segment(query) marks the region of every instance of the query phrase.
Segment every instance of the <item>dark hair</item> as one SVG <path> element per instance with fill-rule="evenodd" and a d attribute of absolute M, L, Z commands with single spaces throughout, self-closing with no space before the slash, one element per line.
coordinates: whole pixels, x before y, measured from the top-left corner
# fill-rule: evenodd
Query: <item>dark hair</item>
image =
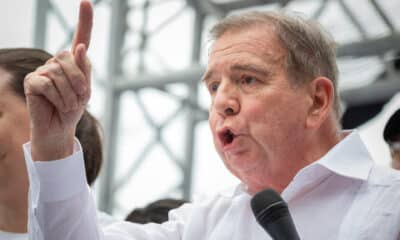
<path fill-rule="evenodd" d="M 384 140 L 388 143 L 391 143 L 396 141 L 400 141 L 400 109 L 398 109 L 398 110 L 394 112 L 387 122 L 384 129 L 383 136 Z"/>
<path fill-rule="evenodd" d="M 162 223 L 168 220 L 168 212 L 173 209 L 177 208 L 187 202 L 185 200 L 171 199 L 161 199 L 149 204 L 143 208 L 139 208 L 135 209 L 127 216 L 125 220 L 131 222 L 144 224 L 147 223 Z"/>
<path fill-rule="evenodd" d="M 23 86 L 24 84 L 24 79 L 26 75 L 34 71 L 39 67 L 45 64 L 52 56 L 52 55 L 43 50 L 31 48 L 11 48 L 9 49 L 0 49 L 0 67 L 7 71 L 11 76 L 9 80 L 9 85 L 14 93 L 24 99 L 26 99 Z M 85 110 L 82 117 L 78 123 L 75 136 L 80 140 L 83 149 L 87 181 L 90 186 L 94 182 L 98 175 L 103 161 L 103 150 L 100 131 L 100 126 L 97 120 L 89 112 Z"/>

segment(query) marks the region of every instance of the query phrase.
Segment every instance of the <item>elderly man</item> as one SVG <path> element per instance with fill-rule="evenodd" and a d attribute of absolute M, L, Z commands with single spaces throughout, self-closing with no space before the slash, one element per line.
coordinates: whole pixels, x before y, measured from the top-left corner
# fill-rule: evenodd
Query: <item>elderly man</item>
<path fill-rule="evenodd" d="M 82 152 L 78 142 L 73 139 L 73 133 L 82 108 L 90 92 L 90 84 L 85 55 L 83 50 L 78 54 L 64 52 L 56 57 L 54 61 L 28 77 L 25 88 L 32 117 L 32 141 L 24 146 L 31 184 L 30 223 L 30 240 L 51 239 L 88 239 L 217 240 L 245 240 L 272 239 L 257 223 L 250 209 L 249 200 L 256 193 L 266 188 L 274 188 L 287 201 L 301 239 L 386 239 L 399 239 L 400 225 L 400 176 L 393 170 L 377 168 L 356 131 L 341 131 L 339 121 L 340 112 L 337 93 L 337 72 L 334 45 L 330 37 L 313 22 L 277 13 L 263 12 L 250 12 L 228 17 L 220 22 L 210 31 L 214 40 L 203 80 L 212 98 L 209 121 L 216 149 L 230 172 L 243 182 L 236 188 L 213 197 L 200 200 L 171 212 L 169 221 L 163 224 L 140 225 L 129 223 L 119 223 L 105 229 L 99 229 L 96 221 L 95 208 L 84 179 Z M 68 106 L 68 98 L 82 99 L 81 104 Z M 41 85 L 40 79 L 50 83 Z M 62 90 L 63 85 L 71 86 Z"/>

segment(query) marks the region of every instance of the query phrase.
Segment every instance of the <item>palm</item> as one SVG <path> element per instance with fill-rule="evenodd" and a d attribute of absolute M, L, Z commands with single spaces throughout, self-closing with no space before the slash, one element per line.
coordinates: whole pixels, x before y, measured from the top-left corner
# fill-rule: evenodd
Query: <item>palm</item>
<path fill-rule="evenodd" d="M 34 126 L 34 131 L 41 136 L 48 136 L 52 134 L 62 134 L 68 129 L 74 128 L 79 120 L 84 110 L 83 107 L 71 112 L 65 113 L 58 111 L 57 108 L 44 97 L 42 96 L 28 95 L 27 98 L 28 107 L 30 112 L 32 126 Z"/>

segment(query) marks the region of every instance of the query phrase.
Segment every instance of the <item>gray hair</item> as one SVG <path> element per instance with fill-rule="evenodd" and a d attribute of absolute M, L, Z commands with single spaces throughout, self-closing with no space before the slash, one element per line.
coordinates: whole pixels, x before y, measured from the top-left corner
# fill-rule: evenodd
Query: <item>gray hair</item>
<path fill-rule="evenodd" d="M 218 39 L 225 33 L 229 31 L 239 31 L 254 26 L 271 28 L 274 32 L 287 52 L 285 58 L 284 66 L 289 75 L 289 79 L 294 86 L 299 86 L 320 76 L 324 76 L 331 80 L 334 86 L 334 109 L 338 120 L 341 115 L 339 97 L 337 87 L 338 83 L 338 68 L 336 62 L 336 45 L 331 35 L 322 28 L 320 24 L 315 21 L 305 19 L 297 15 L 290 15 L 279 12 L 270 12 L 250 11 L 242 13 L 228 16 L 215 25 L 210 32 L 211 37 L 214 41 Z"/>

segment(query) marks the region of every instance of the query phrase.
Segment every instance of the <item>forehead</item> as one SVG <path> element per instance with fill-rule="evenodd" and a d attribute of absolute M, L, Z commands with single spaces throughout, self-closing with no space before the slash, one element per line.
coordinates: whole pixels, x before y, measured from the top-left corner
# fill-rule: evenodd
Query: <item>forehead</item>
<path fill-rule="evenodd" d="M 285 55 L 285 50 L 280 43 L 272 27 L 265 27 L 254 26 L 244 30 L 232 30 L 225 33 L 214 42 L 209 57 L 208 65 L 211 66 L 221 63 L 222 64 L 227 63 L 224 61 L 242 62 L 253 62 L 263 64 L 281 64 Z"/>

